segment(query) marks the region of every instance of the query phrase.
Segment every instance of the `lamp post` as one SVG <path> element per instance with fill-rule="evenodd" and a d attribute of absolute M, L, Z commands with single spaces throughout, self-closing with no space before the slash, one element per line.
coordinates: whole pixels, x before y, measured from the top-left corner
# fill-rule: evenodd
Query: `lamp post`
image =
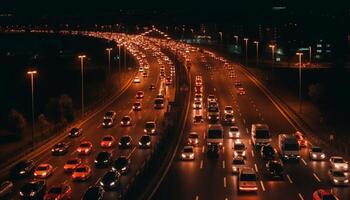
<path fill-rule="evenodd" d="M 258 41 L 254 41 L 254 42 L 256 45 L 256 62 L 258 65 L 259 59 L 259 42 Z"/>
<path fill-rule="evenodd" d="M 297 52 L 296 55 L 298 56 L 299 60 L 299 111 L 301 114 L 302 110 L 302 96 L 301 92 L 302 86 L 302 72 L 301 74 L 302 70 L 301 72 L 302 64 L 302 59 L 303 53 Z"/>
<path fill-rule="evenodd" d="M 124 45 L 124 67 L 127 72 L 127 67 L 126 54 L 126 45 Z"/>
<path fill-rule="evenodd" d="M 86 55 L 79 55 L 78 58 L 80 59 L 81 69 L 81 103 L 82 115 L 84 115 L 84 58 L 86 58 Z"/>
<path fill-rule="evenodd" d="M 118 56 L 119 68 L 118 68 L 120 72 L 121 70 L 121 45 L 118 44 L 118 48 L 119 58 Z"/>
<path fill-rule="evenodd" d="M 311 64 L 312 58 L 312 48 L 310 44 L 309 49 L 309 64 Z"/>
<path fill-rule="evenodd" d="M 245 41 L 245 60 L 247 64 L 248 56 L 248 38 L 247 38 L 242 39 Z"/>
<path fill-rule="evenodd" d="M 111 54 L 112 48 L 106 48 L 106 50 L 108 53 L 108 77 L 110 75 L 111 69 Z"/>
<path fill-rule="evenodd" d="M 222 37 L 222 34 L 224 33 L 220 32 L 219 32 L 221 44 L 223 39 Z"/>
<path fill-rule="evenodd" d="M 275 45 L 269 45 L 269 47 L 270 47 L 272 51 L 271 50 L 272 54 L 272 62 L 274 65 L 275 61 L 275 54 L 274 56 L 275 52 Z"/>
<path fill-rule="evenodd" d="M 32 146 L 34 149 L 34 138 L 35 124 L 34 107 L 34 75 L 38 74 L 36 70 L 31 70 L 26 73 L 30 76 L 31 80 L 31 99 L 32 115 Z"/>
<path fill-rule="evenodd" d="M 236 41 L 236 45 L 238 45 L 238 41 L 239 37 L 238 35 L 234 35 L 234 37 Z"/>

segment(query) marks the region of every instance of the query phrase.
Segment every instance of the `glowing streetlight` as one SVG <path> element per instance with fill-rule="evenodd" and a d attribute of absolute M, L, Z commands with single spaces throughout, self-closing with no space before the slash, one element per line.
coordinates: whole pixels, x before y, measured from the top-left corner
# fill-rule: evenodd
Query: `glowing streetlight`
<path fill-rule="evenodd" d="M 302 88 L 302 72 L 301 74 L 302 70 L 301 72 L 302 64 L 302 59 L 303 53 L 299 52 L 297 52 L 296 55 L 298 56 L 299 60 L 299 111 L 301 114 L 302 108 L 302 96 L 301 92 Z"/>
<path fill-rule="evenodd" d="M 82 115 L 84 115 L 84 58 L 86 58 L 86 55 L 79 55 L 78 58 L 80 59 L 81 69 L 81 103 Z"/>
<path fill-rule="evenodd" d="M 38 74 L 36 70 L 30 70 L 32 71 L 27 71 L 27 74 L 30 76 L 31 80 L 31 100 L 32 106 L 31 104 L 32 110 L 32 147 L 34 147 L 34 137 L 35 125 L 34 108 L 34 75 Z"/>
<path fill-rule="evenodd" d="M 254 42 L 256 45 L 256 63 L 260 62 L 259 61 L 259 41 L 254 41 Z"/>
<path fill-rule="evenodd" d="M 248 38 L 247 38 L 242 39 L 245 41 L 245 60 L 247 64 L 248 56 Z"/>
<path fill-rule="evenodd" d="M 108 75 L 110 75 L 111 69 L 111 51 L 114 49 L 110 48 L 106 48 L 106 50 L 108 53 Z"/>
<path fill-rule="evenodd" d="M 222 35 L 224 34 L 221 32 L 219 32 L 220 38 L 221 43 L 222 43 L 223 37 Z"/>
<path fill-rule="evenodd" d="M 271 50 L 272 56 L 272 62 L 274 65 L 275 61 L 275 45 L 269 45 L 269 47 L 270 47 L 272 51 Z"/>

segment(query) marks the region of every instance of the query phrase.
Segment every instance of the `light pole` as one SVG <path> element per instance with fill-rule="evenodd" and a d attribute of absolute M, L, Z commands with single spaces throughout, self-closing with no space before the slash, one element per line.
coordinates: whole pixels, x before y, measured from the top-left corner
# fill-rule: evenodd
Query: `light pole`
<path fill-rule="evenodd" d="M 30 75 L 31 81 L 31 100 L 32 106 L 31 104 L 32 110 L 32 146 L 34 149 L 34 137 L 35 125 L 34 108 L 34 75 L 38 74 L 36 70 L 30 70 L 32 71 L 28 71 L 27 74 Z"/>
<path fill-rule="evenodd" d="M 112 48 L 106 48 L 106 50 L 108 53 L 108 77 L 110 75 L 111 69 L 111 54 Z"/>
<path fill-rule="evenodd" d="M 121 71 L 121 46 L 122 45 L 118 44 L 118 51 L 119 55 L 118 59 L 119 65 L 119 71 Z"/>
<path fill-rule="evenodd" d="M 124 67 L 127 72 L 127 68 L 126 57 L 126 45 L 124 45 Z"/>
<path fill-rule="evenodd" d="M 259 42 L 258 41 L 254 41 L 254 42 L 256 45 L 256 62 L 258 65 L 259 59 Z"/>
<path fill-rule="evenodd" d="M 309 63 L 311 66 L 312 56 L 312 48 L 310 44 L 309 49 Z"/>
<path fill-rule="evenodd" d="M 245 60 L 247 64 L 248 56 L 248 38 L 247 38 L 242 39 L 245 41 Z"/>
<path fill-rule="evenodd" d="M 220 32 L 219 32 L 221 44 L 223 39 L 222 37 L 222 34 L 224 33 Z"/>
<path fill-rule="evenodd" d="M 302 59 L 303 53 L 297 52 L 296 54 L 299 58 L 299 111 L 301 114 L 302 110 L 302 96 L 301 92 L 302 86 L 302 75 L 301 71 L 302 65 Z"/>
<path fill-rule="evenodd" d="M 269 45 L 269 47 L 270 47 L 272 51 L 271 50 L 272 54 L 272 62 L 274 65 L 275 61 L 275 54 L 274 56 L 275 52 L 275 45 Z"/>
<path fill-rule="evenodd" d="M 236 41 L 236 45 L 238 45 L 238 41 L 239 37 L 238 35 L 234 35 L 234 37 Z"/>
<path fill-rule="evenodd" d="M 86 55 L 79 55 L 78 58 L 80 59 L 81 69 L 81 101 L 82 117 L 84 114 L 84 58 L 86 58 Z"/>

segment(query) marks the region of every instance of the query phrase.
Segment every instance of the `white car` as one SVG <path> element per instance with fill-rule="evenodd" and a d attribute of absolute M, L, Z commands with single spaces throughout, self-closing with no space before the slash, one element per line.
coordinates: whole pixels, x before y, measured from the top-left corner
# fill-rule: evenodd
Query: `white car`
<path fill-rule="evenodd" d="M 233 147 L 234 157 L 238 156 L 245 157 L 246 157 L 246 152 L 247 146 L 246 148 L 245 144 L 240 141 L 235 141 Z"/>
<path fill-rule="evenodd" d="M 196 109 L 202 109 L 202 102 L 200 101 L 195 101 L 193 104 L 193 108 Z"/>
<path fill-rule="evenodd" d="M 194 100 L 197 101 L 202 101 L 202 94 L 195 94 Z"/>
<path fill-rule="evenodd" d="M 257 183 L 257 177 L 256 173 L 253 168 L 242 168 L 239 174 L 238 183 L 238 190 L 240 191 L 251 192 L 256 191 L 258 190 Z"/>
<path fill-rule="evenodd" d="M 224 114 L 233 114 L 233 110 L 232 106 L 225 106 L 224 110 Z"/>
<path fill-rule="evenodd" d="M 193 160 L 195 159 L 194 154 L 194 150 L 193 146 L 185 146 L 183 150 L 182 151 L 182 155 L 181 153 L 182 160 Z"/>
<path fill-rule="evenodd" d="M 322 149 L 321 148 L 316 146 L 312 146 L 309 151 L 309 156 L 310 160 L 324 160 L 326 156 Z"/>
<path fill-rule="evenodd" d="M 231 126 L 229 129 L 229 138 L 239 138 L 240 136 L 240 132 L 238 126 Z"/>
<path fill-rule="evenodd" d="M 195 146 L 199 144 L 199 136 L 197 132 L 190 132 L 188 138 L 188 145 L 190 145 Z"/>
<path fill-rule="evenodd" d="M 234 174 L 238 174 L 242 168 L 244 168 L 246 165 L 244 158 L 239 156 L 237 156 L 233 158 L 232 165 L 232 173 Z"/>
<path fill-rule="evenodd" d="M 328 172 L 329 177 L 331 182 L 332 182 L 333 185 L 338 185 L 347 186 L 349 183 L 349 179 L 345 173 L 341 171 L 338 171 L 330 169 Z"/>
<path fill-rule="evenodd" d="M 213 95 L 208 95 L 207 101 L 210 103 L 211 102 L 216 102 L 217 100 L 215 96 Z"/>
<path fill-rule="evenodd" d="M 135 83 L 140 83 L 141 81 L 139 77 L 137 76 L 136 76 L 133 81 Z"/>
<path fill-rule="evenodd" d="M 347 171 L 348 169 L 348 162 L 343 159 L 343 157 L 337 156 L 332 156 L 330 159 L 331 168 L 334 170 L 339 171 Z"/>

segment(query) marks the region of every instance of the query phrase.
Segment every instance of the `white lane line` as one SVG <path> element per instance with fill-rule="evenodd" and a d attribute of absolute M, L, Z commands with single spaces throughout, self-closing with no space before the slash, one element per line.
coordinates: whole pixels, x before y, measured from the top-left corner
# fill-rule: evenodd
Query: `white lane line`
<path fill-rule="evenodd" d="M 306 162 L 302 157 L 301 160 L 304 164 L 306 167 L 307 165 L 307 163 Z"/>
<path fill-rule="evenodd" d="M 96 185 L 100 182 L 101 178 L 101 177 L 96 181 L 95 185 Z"/>
<path fill-rule="evenodd" d="M 76 150 L 75 150 L 69 155 L 74 155 L 76 152 Z"/>
<path fill-rule="evenodd" d="M 243 118 L 243 123 L 246 124 L 246 120 L 244 119 Z"/>
<path fill-rule="evenodd" d="M 255 170 L 258 174 L 258 169 L 257 164 L 254 164 Z"/>
<path fill-rule="evenodd" d="M 98 130 L 102 125 L 101 122 L 97 127 Z"/>
<path fill-rule="evenodd" d="M 133 153 L 136 149 L 136 148 L 135 146 L 131 152 L 127 157 L 129 159 Z"/>
<path fill-rule="evenodd" d="M 225 152 L 225 147 L 222 147 L 223 153 Z"/>
<path fill-rule="evenodd" d="M 206 152 L 205 151 L 205 146 L 202 146 L 202 153 Z"/>
<path fill-rule="evenodd" d="M 196 194 L 195 200 L 199 200 L 199 196 L 197 195 Z"/>
<path fill-rule="evenodd" d="M 85 136 L 83 137 L 79 140 L 80 142 L 84 140 L 85 140 L 86 137 Z"/>
<path fill-rule="evenodd" d="M 247 127 L 246 129 L 246 133 L 249 134 L 249 131 Z"/>
<path fill-rule="evenodd" d="M 223 169 L 225 169 L 225 159 L 224 161 L 223 159 L 222 164 Z"/>
<path fill-rule="evenodd" d="M 302 197 L 301 193 L 298 193 L 298 195 L 300 199 L 300 200 L 304 200 L 303 195 Z"/>
<path fill-rule="evenodd" d="M 293 182 L 289 175 L 287 174 L 286 176 L 290 183 L 293 184 Z"/>
<path fill-rule="evenodd" d="M 314 173 L 313 174 L 313 175 L 319 183 L 320 182 L 321 182 L 320 178 Z"/>
<path fill-rule="evenodd" d="M 261 185 L 263 191 L 265 192 L 265 187 L 263 181 L 260 181 L 260 185 Z"/>
<path fill-rule="evenodd" d="M 255 151 L 251 150 L 252 157 L 254 158 L 254 152 Z"/>
<path fill-rule="evenodd" d="M 204 168 L 203 167 L 203 160 L 201 160 L 200 165 L 200 169 Z"/>
<path fill-rule="evenodd" d="M 227 185 L 226 184 L 226 177 L 224 177 L 223 181 L 224 185 L 224 187 L 225 189 Z"/>
<path fill-rule="evenodd" d="M 251 140 L 249 138 L 248 142 L 250 146 L 251 144 Z"/>

